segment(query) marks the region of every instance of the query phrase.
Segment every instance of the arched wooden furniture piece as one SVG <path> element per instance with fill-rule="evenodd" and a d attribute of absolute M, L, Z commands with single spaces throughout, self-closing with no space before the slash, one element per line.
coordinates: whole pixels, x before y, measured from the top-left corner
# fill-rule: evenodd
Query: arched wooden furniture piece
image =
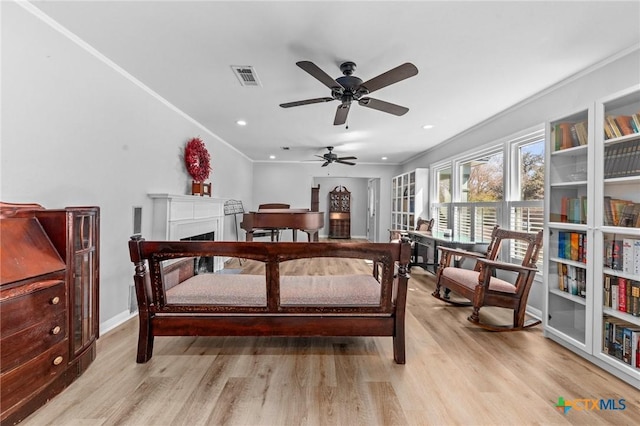
<path fill-rule="evenodd" d="M 490 331 L 510 331 L 519 330 L 540 324 L 541 320 L 530 320 L 525 323 L 525 317 L 528 295 L 537 270 L 535 265 L 542 245 L 542 231 L 531 233 L 502 229 L 497 226 L 493 230 L 490 243 L 486 255 L 451 248 L 441 247 L 442 253 L 436 277 L 437 283 L 433 296 L 454 305 L 473 306 L 473 311 L 467 320 Z M 513 325 L 495 325 L 480 322 L 479 311 L 483 306 L 493 306 L 513 309 Z M 503 243 L 506 239 L 514 243 L 519 241 L 526 244 L 526 251 L 520 265 L 496 260 Z M 476 259 L 476 264 L 473 270 L 452 266 L 455 257 Z M 441 297 L 441 291 L 443 287 L 471 301 L 471 303 L 457 302 L 449 299 L 447 295 Z"/>

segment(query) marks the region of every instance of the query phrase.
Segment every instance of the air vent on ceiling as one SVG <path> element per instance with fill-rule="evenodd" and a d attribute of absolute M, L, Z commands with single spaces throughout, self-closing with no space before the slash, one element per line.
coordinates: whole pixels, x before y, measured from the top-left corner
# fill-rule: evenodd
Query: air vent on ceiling
<path fill-rule="evenodd" d="M 261 86 L 260 82 L 255 71 L 252 66 L 233 66 L 232 64 L 232 68 L 239 81 L 242 86 Z"/>

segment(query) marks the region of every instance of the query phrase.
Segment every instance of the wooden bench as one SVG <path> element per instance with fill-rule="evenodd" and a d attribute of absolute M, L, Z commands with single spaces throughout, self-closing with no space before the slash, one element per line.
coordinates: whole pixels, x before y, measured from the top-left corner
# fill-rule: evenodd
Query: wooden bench
<path fill-rule="evenodd" d="M 152 357 L 154 336 L 393 336 L 394 361 L 399 364 L 405 364 L 405 336 L 404 327 L 408 277 L 407 270 L 411 249 L 409 243 L 331 243 L 168 241 L 147 241 L 134 235 L 129 242 L 130 257 L 135 266 L 134 280 L 139 310 L 139 331 L 137 363 L 145 363 Z M 371 274 L 280 276 L 280 262 L 320 257 L 362 259 L 371 265 Z M 216 256 L 249 259 L 264 263 L 264 275 L 210 273 L 194 275 L 193 258 Z"/>

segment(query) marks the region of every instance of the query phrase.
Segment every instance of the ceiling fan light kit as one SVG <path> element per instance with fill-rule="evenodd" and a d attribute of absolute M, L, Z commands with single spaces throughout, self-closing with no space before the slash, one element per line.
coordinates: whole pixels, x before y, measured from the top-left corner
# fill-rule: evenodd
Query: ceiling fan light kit
<path fill-rule="evenodd" d="M 406 114 L 409 110 L 405 107 L 366 96 L 375 91 L 418 74 L 418 69 L 412 63 L 405 63 L 396 67 L 365 82 L 353 75 L 357 65 L 350 61 L 345 62 L 340 65 L 343 76 L 334 79 L 312 62 L 308 61 L 300 61 L 295 64 L 322 83 L 331 90 L 331 97 L 316 98 L 279 104 L 284 108 L 327 102 L 337 100 L 342 103 L 337 107 L 333 125 L 341 125 L 346 123 L 352 101 L 357 101 L 359 105 L 398 116 Z"/>

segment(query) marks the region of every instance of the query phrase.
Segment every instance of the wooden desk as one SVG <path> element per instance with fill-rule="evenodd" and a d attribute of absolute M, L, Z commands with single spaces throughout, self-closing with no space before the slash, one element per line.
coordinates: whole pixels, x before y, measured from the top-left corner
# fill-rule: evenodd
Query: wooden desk
<path fill-rule="evenodd" d="M 439 252 L 437 247 L 445 247 L 456 248 L 476 252 L 485 253 L 488 246 L 489 242 L 478 242 L 464 236 L 450 237 L 445 237 L 442 232 L 406 231 L 413 243 L 413 251 L 410 266 L 419 266 L 428 271 L 428 266 L 432 267 L 431 272 L 436 273 L 438 265 Z M 429 254 L 432 254 L 432 260 L 429 262 Z M 423 262 L 419 261 L 422 256 Z"/>

